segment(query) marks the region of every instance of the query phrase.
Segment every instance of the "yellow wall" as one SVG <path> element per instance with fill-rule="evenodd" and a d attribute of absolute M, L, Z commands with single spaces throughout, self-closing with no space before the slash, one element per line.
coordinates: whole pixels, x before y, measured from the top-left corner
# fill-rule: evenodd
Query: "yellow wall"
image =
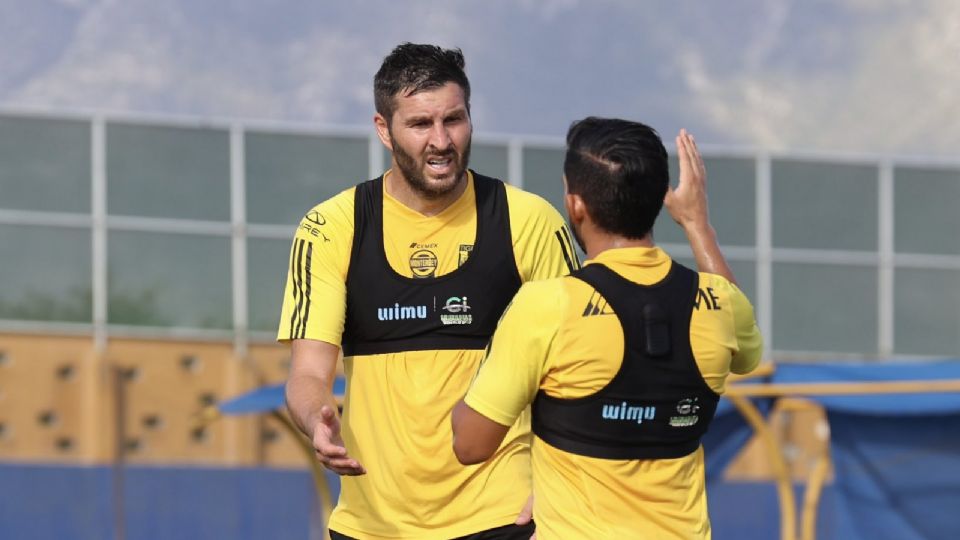
<path fill-rule="evenodd" d="M 118 419 L 123 418 L 124 459 L 133 464 L 259 465 L 302 468 L 306 466 L 302 453 L 291 436 L 272 418 L 255 416 L 225 417 L 201 426 L 199 414 L 205 407 L 263 385 L 283 382 L 289 365 L 288 347 L 272 344 L 251 346 L 247 359 L 235 358 L 231 343 L 154 340 L 111 339 L 103 353 L 96 355 L 91 337 L 0 334 L 0 457 L 2 461 L 93 464 L 111 462 L 118 453 Z M 118 389 L 123 388 L 124 408 L 117 408 Z"/>
<path fill-rule="evenodd" d="M 124 459 L 133 464 L 186 464 L 306 468 L 303 450 L 280 422 L 268 415 L 225 417 L 203 424 L 200 414 L 206 407 L 267 384 L 283 383 L 289 368 L 289 348 L 283 344 L 251 344 L 246 358 L 236 358 L 231 343 L 118 339 L 110 339 L 104 354 L 96 355 L 91 337 L 0 334 L 0 461 L 94 464 L 111 462 L 118 453 L 118 419 L 123 418 Z M 803 481 L 826 443 L 826 418 L 818 405 L 800 400 L 780 400 L 771 414 L 770 425 L 785 448 L 787 461 L 795 480 Z M 766 481 L 774 478 L 764 446 L 756 438 L 748 443 L 726 472 L 729 480 Z M 122 387 L 125 407 L 117 407 L 117 390 Z"/>

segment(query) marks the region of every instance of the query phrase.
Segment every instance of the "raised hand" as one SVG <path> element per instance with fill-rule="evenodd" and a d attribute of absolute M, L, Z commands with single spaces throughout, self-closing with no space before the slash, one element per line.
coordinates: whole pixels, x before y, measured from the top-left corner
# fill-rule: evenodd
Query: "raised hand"
<path fill-rule="evenodd" d="M 698 270 L 719 275 L 736 284 L 735 277 L 720 249 L 715 230 L 710 223 L 706 187 L 706 172 L 705 167 L 692 135 L 682 128 L 676 140 L 680 169 L 679 184 L 676 189 L 669 187 L 663 202 L 671 216 L 684 230 L 697 263 Z"/>
<path fill-rule="evenodd" d="M 680 174 L 677 188 L 668 187 L 668 191 L 664 200 L 664 204 L 673 219 L 686 230 L 690 227 L 704 226 L 709 224 L 709 218 L 706 187 L 706 172 L 705 167 L 692 135 L 682 128 L 676 139 L 676 144 L 679 161 Z"/>

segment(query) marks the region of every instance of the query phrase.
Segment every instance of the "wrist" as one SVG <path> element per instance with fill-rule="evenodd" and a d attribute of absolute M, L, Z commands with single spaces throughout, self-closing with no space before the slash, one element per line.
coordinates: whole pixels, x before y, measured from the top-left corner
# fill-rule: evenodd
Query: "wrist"
<path fill-rule="evenodd" d="M 681 225 L 685 232 L 688 238 L 710 238 L 715 237 L 716 234 L 714 229 L 708 220 L 699 220 L 689 220 Z"/>

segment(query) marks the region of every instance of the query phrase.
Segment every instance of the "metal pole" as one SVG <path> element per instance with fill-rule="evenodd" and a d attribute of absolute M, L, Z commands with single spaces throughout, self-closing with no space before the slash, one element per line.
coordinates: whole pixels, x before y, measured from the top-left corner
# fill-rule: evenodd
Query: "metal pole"
<path fill-rule="evenodd" d="M 114 386 L 115 449 L 112 474 L 114 532 L 113 539 L 118 540 L 125 540 L 126 536 L 125 515 L 125 463 L 126 441 L 126 403 L 125 370 L 119 366 L 113 366 L 111 370 Z"/>

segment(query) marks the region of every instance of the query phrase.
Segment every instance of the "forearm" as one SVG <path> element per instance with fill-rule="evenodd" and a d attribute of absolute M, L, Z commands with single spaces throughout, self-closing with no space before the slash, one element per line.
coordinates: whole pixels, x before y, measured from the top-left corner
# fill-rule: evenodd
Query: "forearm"
<path fill-rule="evenodd" d="M 296 425 L 307 435 L 312 438 L 314 426 L 320 421 L 322 409 L 327 405 L 336 416 L 337 404 L 333 392 L 334 379 L 336 378 L 336 367 L 340 350 L 338 346 L 326 342 L 311 340 L 294 340 L 291 345 L 291 365 L 285 390 L 288 409 Z"/>
<path fill-rule="evenodd" d="M 305 435 L 312 439 L 313 435 L 313 427 L 319 423 L 321 418 L 321 411 L 324 406 L 329 406 L 332 410 L 337 411 L 337 403 L 333 393 L 333 380 L 325 377 L 308 374 L 292 374 L 286 382 L 285 391 L 287 408 L 294 422 Z"/>
<path fill-rule="evenodd" d="M 733 273 L 721 251 L 717 240 L 715 231 L 710 223 L 704 221 L 683 225 L 689 243 L 694 255 L 699 271 L 720 275 L 732 283 L 737 284 Z"/>

